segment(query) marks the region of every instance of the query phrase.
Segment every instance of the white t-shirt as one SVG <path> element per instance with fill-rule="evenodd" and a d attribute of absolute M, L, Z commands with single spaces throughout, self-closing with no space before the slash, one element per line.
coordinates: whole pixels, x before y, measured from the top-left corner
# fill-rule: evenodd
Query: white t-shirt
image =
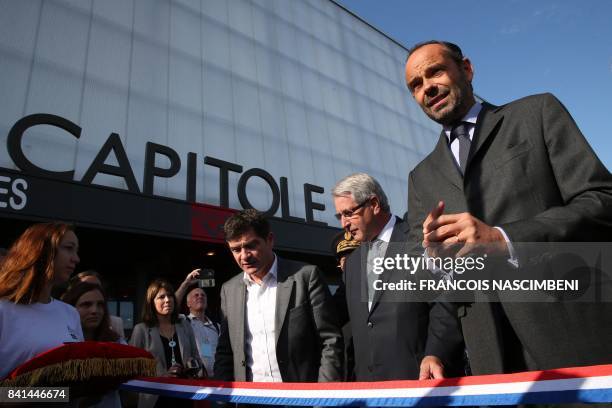
<path fill-rule="evenodd" d="M 74 307 L 56 299 L 52 299 L 49 303 L 38 303 L 23 305 L 0 299 L 0 379 L 5 378 L 12 370 L 40 353 L 69 342 L 79 342 L 84 340 L 79 314 Z"/>

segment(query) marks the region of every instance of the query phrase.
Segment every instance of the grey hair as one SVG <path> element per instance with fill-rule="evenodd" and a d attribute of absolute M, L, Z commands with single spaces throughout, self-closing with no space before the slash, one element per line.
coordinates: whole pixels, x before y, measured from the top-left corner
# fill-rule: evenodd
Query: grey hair
<path fill-rule="evenodd" d="M 371 176 L 365 173 L 354 173 L 342 179 L 336 184 L 332 190 L 332 196 L 337 197 L 342 197 L 351 196 L 357 204 L 361 204 L 374 196 L 378 198 L 382 210 L 386 212 L 390 212 L 390 207 L 387 197 L 378 181 Z"/>

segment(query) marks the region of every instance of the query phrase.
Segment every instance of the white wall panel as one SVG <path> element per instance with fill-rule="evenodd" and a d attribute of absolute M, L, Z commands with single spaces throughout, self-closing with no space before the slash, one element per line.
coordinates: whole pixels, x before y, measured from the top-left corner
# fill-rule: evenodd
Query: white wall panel
<path fill-rule="evenodd" d="M 113 24 L 115 24 L 122 29 L 131 31 L 133 22 L 134 0 L 94 0 L 93 7 L 94 18 L 100 20 L 104 20 Z"/>
<path fill-rule="evenodd" d="M 287 61 L 296 61 L 300 59 L 299 55 L 296 41 L 295 36 L 295 28 L 291 25 L 282 21 L 277 24 L 277 44 L 278 50 L 282 57 L 287 59 Z"/>
<path fill-rule="evenodd" d="M 171 48 L 179 55 L 183 53 L 190 57 L 199 60 L 201 57 L 201 18 L 198 10 L 184 6 L 183 3 L 175 3 L 171 8 L 170 13 L 171 17 L 170 22 L 170 36 Z"/>
<path fill-rule="evenodd" d="M 205 114 L 229 121 L 233 121 L 233 111 L 232 80 L 230 72 L 221 70 L 211 66 L 205 66 L 204 70 L 203 87 L 203 101 Z"/>
<path fill-rule="evenodd" d="M 228 12 L 227 8 L 228 6 L 228 1 L 206 0 L 201 0 L 202 13 L 207 16 L 213 19 L 222 24 L 226 25 L 228 21 Z"/>
<path fill-rule="evenodd" d="M 29 56 L 33 51 L 36 39 L 36 35 L 42 4 L 40 0 L 36 0 L 24 2 L 18 2 L 10 0 L 2 0 L 0 3 L 0 46 L 9 48 Z"/>
<path fill-rule="evenodd" d="M 135 7 L 134 30 L 137 35 L 147 39 L 147 40 L 161 45 L 168 44 L 169 39 L 170 5 L 171 3 L 167 0 L 135 0 Z"/>
<path fill-rule="evenodd" d="M 255 47 L 255 63 L 257 75 L 257 81 L 260 87 L 263 88 L 280 93 L 282 89 L 280 74 L 278 54 L 273 49 L 257 44 Z"/>
<path fill-rule="evenodd" d="M 214 20 L 204 18 L 202 22 L 202 41 L 203 53 L 202 53 L 204 60 L 207 64 L 213 65 L 222 69 L 230 69 L 230 52 L 229 31 L 228 27 L 220 24 Z M 222 4 L 226 2 L 218 2 Z"/>
<path fill-rule="evenodd" d="M 197 114 L 201 114 L 203 109 L 202 96 L 202 67 L 201 60 L 181 55 L 171 55 L 169 70 L 169 102 L 173 107 Z"/>
<path fill-rule="evenodd" d="M 262 7 L 258 2 L 253 2 L 251 11 L 252 17 L 251 15 L 253 30 L 253 39 L 261 45 L 269 47 L 276 43 L 275 24 L 274 18 L 270 11 Z"/>
<path fill-rule="evenodd" d="M 250 0 L 245 0 L 241 1 L 227 1 L 228 9 L 228 21 L 230 29 L 237 34 L 241 34 L 247 37 L 252 37 L 253 34 L 251 4 Z"/>
<path fill-rule="evenodd" d="M 203 183 L 204 183 L 203 148 L 203 135 L 202 116 L 201 111 L 197 113 L 193 111 L 175 107 L 169 109 L 169 131 L 170 139 L 166 145 L 176 151 L 181 161 L 181 165 L 179 173 L 170 178 L 165 180 L 165 189 L 160 190 L 161 195 L 186 200 L 187 162 L 187 157 L 189 152 L 194 152 L 198 155 L 198 159 L 196 175 L 196 200 L 203 200 L 204 196 Z M 158 181 L 163 179 L 158 179 L 155 185 L 163 184 Z M 169 166 L 168 162 L 165 167 Z"/>
<path fill-rule="evenodd" d="M 230 37 L 230 61 L 232 72 L 240 78 L 252 81 L 257 81 L 257 74 L 255 62 L 255 49 L 252 37 L 246 37 L 241 34 L 233 33 Z"/>

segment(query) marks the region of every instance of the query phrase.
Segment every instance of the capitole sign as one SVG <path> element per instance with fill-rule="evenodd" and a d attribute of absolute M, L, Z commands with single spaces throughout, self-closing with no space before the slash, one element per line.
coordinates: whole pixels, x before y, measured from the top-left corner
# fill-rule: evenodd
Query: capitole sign
<path fill-rule="evenodd" d="M 133 170 L 118 133 L 111 133 L 80 180 L 76 180 L 74 170 L 64 171 L 53 171 L 42 168 L 29 160 L 24 153 L 22 146 L 22 139 L 26 130 L 36 125 L 48 125 L 60 128 L 79 140 L 82 132 L 81 127 L 67 119 L 53 114 L 39 113 L 26 116 L 16 122 L 10 130 L 7 139 L 7 150 L 14 163 L 22 172 L 37 176 L 51 177 L 59 180 L 72 181 L 94 186 L 93 180 L 99 173 L 124 178 L 128 191 L 153 197 L 154 178 L 171 178 L 180 171 L 182 163 L 181 159 L 176 151 L 167 146 L 150 142 L 146 142 L 144 167 L 141 192 Z M 229 172 L 241 173 L 237 186 L 238 199 L 243 208 L 254 208 L 247 196 L 247 184 L 252 177 L 258 177 L 265 181 L 272 194 L 272 202 L 269 208 L 259 210 L 269 215 L 274 215 L 280 206 L 282 219 L 317 225 L 326 226 L 327 223 L 314 220 L 314 211 L 325 211 L 325 204 L 313 201 L 313 193 L 323 194 L 325 188 L 307 183 L 303 183 L 306 220 L 290 215 L 288 183 L 286 177 L 280 177 L 278 184 L 271 174 L 260 168 L 252 168 L 244 171 L 241 165 L 204 155 L 203 164 L 219 169 L 219 206 L 228 208 L 229 198 Z M 187 173 L 185 191 L 185 201 L 195 203 L 197 154 L 189 151 L 186 158 Z M 156 155 L 166 156 L 171 165 L 167 168 L 155 166 Z M 105 164 L 111 153 L 116 157 L 117 165 Z"/>

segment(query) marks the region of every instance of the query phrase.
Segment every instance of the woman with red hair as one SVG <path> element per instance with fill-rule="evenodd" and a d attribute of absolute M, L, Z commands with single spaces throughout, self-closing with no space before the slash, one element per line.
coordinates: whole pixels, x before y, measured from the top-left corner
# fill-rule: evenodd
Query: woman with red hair
<path fill-rule="evenodd" d="M 79 261 L 78 252 L 78 239 L 71 225 L 57 222 L 32 225 L 17 240 L 9 250 L 0 267 L 0 363 L 0 379 L 5 377 L 16 367 L 42 352 L 61 345 L 66 342 L 75 342 L 84 341 L 79 315 L 75 308 L 51 297 L 52 286 L 67 282 Z"/>

